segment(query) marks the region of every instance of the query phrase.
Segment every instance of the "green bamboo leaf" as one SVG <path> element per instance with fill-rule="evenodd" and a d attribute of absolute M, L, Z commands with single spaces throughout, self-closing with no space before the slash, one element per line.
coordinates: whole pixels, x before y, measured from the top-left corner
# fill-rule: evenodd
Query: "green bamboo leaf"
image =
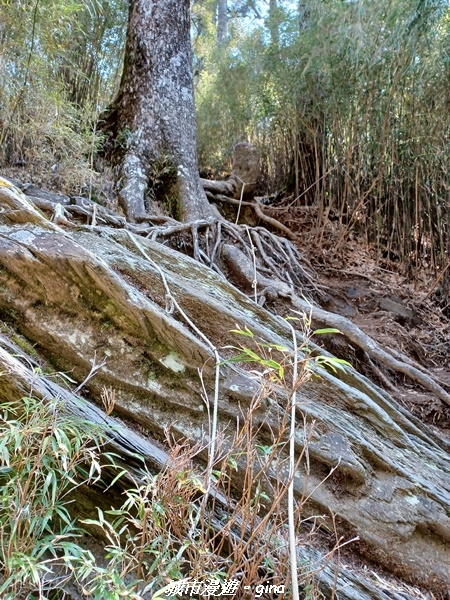
<path fill-rule="evenodd" d="M 348 361 L 334 357 L 319 356 L 314 359 L 316 363 L 320 366 L 329 367 L 335 372 L 339 370 L 344 371 L 346 367 L 351 367 L 352 365 Z"/>
<path fill-rule="evenodd" d="M 341 331 L 335 328 L 324 328 L 322 329 L 318 329 L 314 331 L 313 331 L 312 335 L 332 334 L 341 334 Z"/>
<path fill-rule="evenodd" d="M 251 338 L 254 338 L 254 335 L 252 331 L 251 331 L 246 325 L 244 330 L 243 330 L 239 328 L 238 329 L 230 330 L 230 333 L 236 333 L 236 334 Z"/>

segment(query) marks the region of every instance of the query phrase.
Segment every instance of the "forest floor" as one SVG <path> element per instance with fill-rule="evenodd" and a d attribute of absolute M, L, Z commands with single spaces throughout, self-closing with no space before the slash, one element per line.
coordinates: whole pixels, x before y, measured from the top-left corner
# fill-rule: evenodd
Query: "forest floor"
<path fill-rule="evenodd" d="M 336 221 L 327 221 L 325 227 L 316 229 L 317 211 L 311 207 L 302 207 L 300 211 L 290 213 L 284 220 L 277 211 L 267 213 L 277 218 L 299 236 L 298 248 L 313 266 L 317 274 L 317 283 L 327 290 L 330 300 L 327 309 L 347 317 L 382 346 L 400 351 L 419 363 L 444 384 L 450 385 L 450 301 L 445 302 L 441 296 L 439 273 L 425 267 L 408 276 L 395 256 L 383 257 L 377 256 L 377 249 L 366 242 L 363 234 L 345 232 L 347 226 Z M 367 361 L 358 359 L 358 351 L 353 358 L 348 356 L 348 345 L 340 357 L 348 360 L 365 374 L 388 391 L 403 407 L 425 423 L 438 434 L 450 440 L 450 408 L 434 395 L 397 373 L 367 372 Z M 361 561 L 348 546 L 341 554 L 342 564 L 398 593 L 405 592 L 416 598 L 435 598 L 425 591 L 405 585 L 377 565 L 370 566 L 367 560 Z M 339 346 L 334 353 L 339 356 Z"/>
<path fill-rule="evenodd" d="M 316 207 L 288 206 L 293 198 L 286 197 L 263 209 L 266 214 L 277 219 L 298 236 L 297 247 L 313 266 L 317 275 L 317 284 L 329 296 L 329 303 L 322 307 L 348 318 L 382 346 L 402 352 L 425 368 L 445 386 L 450 386 L 450 299 L 442 298 L 439 274 L 425 265 L 413 273 L 407 273 L 396 255 L 380 256 L 377 248 L 366 241 L 365 233 L 333 219 L 326 220 L 324 225 L 317 227 L 318 216 Z M 407 378 L 381 370 L 375 363 L 368 369 L 367 362 L 355 351 L 355 357 L 348 357 L 348 345 L 345 345 L 345 355 L 340 355 L 338 342 L 332 351 L 338 356 L 347 360 L 394 396 L 405 409 L 450 439 L 450 408 L 435 396 Z M 47 176 L 24 168 L 12 168 L 1 171 L 5 176 L 23 182 L 30 182 L 34 185 L 58 194 L 70 194 L 70 188 L 53 173 L 49 172 Z M 101 203 L 115 211 L 121 212 L 113 195 L 112 174 L 108 171 L 101 177 L 96 177 L 93 183 Z"/>
<path fill-rule="evenodd" d="M 382 346 L 402 352 L 421 365 L 446 386 L 450 386 L 450 305 L 442 299 L 439 274 L 427 267 L 408 275 L 394 255 L 386 257 L 378 256 L 376 248 L 367 243 L 365 236 L 336 221 L 328 220 L 323 227 L 317 228 L 317 211 L 312 207 L 302 207 L 283 212 L 283 205 L 289 204 L 287 199 L 264 209 L 267 214 L 278 219 L 298 235 L 297 247 L 314 268 L 317 275 L 316 284 L 325 292 L 327 300 L 323 308 L 347 317 Z M 435 396 L 407 378 L 380 368 L 375 364 L 369 365 L 355 347 L 353 356 L 348 356 L 348 344 L 340 348 L 337 337 L 332 351 L 339 357 L 347 360 L 391 394 L 405 409 L 423 421 L 439 435 L 450 439 L 450 408 Z M 405 585 L 376 565 L 358 559 L 350 547 L 341 553 L 342 564 L 396 591 L 404 591 L 416 598 L 434 598 L 426 593 Z M 48 181 L 34 180 L 21 170 L 3 170 L 2 174 L 13 179 L 30 182 L 37 186 L 61 193 L 55 185 L 49 185 Z M 118 208 L 111 203 L 108 208 Z"/>
<path fill-rule="evenodd" d="M 298 248 L 314 267 L 317 274 L 317 282 L 330 298 L 324 308 L 347 317 L 383 347 L 388 347 L 405 354 L 425 368 L 435 377 L 446 385 L 450 385 L 450 303 L 441 297 L 439 274 L 432 269 L 424 267 L 408 275 L 395 255 L 384 257 L 377 256 L 377 249 L 366 242 L 364 234 L 346 230 L 346 225 L 329 219 L 323 228 L 316 229 L 317 211 L 311 207 L 303 207 L 297 211 L 292 211 L 283 219 L 278 211 L 277 218 L 299 235 Z M 402 406 L 431 427 L 450 438 L 450 408 L 432 394 L 399 374 L 381 372 L 375 364 L 368 373 L 366 364 L 355 351 L 355 357 L 341 356 L 351 362 L 382 387 L 387 389 L 399 402 Z M 338 345 L 333 351 L 339 355 Z"/>

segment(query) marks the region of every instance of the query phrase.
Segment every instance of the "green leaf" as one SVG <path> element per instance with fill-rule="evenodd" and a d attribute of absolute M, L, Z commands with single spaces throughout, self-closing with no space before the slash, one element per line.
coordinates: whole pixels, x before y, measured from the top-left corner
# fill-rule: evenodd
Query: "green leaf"
<path fill-rule="evenodd" d="M 318 356 L 313 360 L 320 366 L 327 367 L 331 368 L 336 373 L 338 370 L 345 371 L 345 367 L 352 367 L 351 363 L 343 359 L 335 358 L 337 357 Z"/>
<path fill-rule="evenodd" d="M 238 466 L 237 462 L 234 457 L 230 456 L 228 458 L 228 463 L 231 467 L 233 469 L 237 472 L 238 470 Z"/>
<path fill-rule="evenodd" d="M 238 326 L 237 325 L 238 329 L 232 330 L 230 330 L 230 333 L 234 333 L 247 337 L 254 338 L 254 335 L 252 331 L 251 331 L 246 325 L 244 330 L 243 330 Z"/>
<path fill-rule="evenodd" d="M 318 329 L 312 332 L 312 335 L 333 334 L 342 334 L 340 333 L 342 332 L 335 328 L 325 328 L 321 329 Z"/>

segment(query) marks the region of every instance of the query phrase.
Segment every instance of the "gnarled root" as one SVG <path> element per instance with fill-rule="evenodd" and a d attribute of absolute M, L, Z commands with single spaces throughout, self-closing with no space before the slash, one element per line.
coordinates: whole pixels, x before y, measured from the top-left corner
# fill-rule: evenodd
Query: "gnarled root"
<path fill-rule="evenodd" d="M 327 311 L 301 297 L 315 298 L 319 301 L 325 295 L 314 281 L 315 275 L 311 266 L 290 241 L 274 234 L 261 227 L 247 227 L 212 218 L 185 223 L 180 223 L 170 218 L 157 215 L 148 217 L 140 224 L 130 223 L 124 218 L 85 198 L 70 198 L 49 194 L 52 198 L 29 197 L 38 208 L 51 214 L 61 225 L 71 226 L 73 219 L 86 219 L 93 226 L 100 228 L 104 226 L 123 228 L 156 241 L 160 239 L 169 242 L 182 234 L 190 237 L 190 242 L 184 245 L 190 246 L 193 257 L 213 269 L 226 279 L 225 272 L 230 275 L 239 287 L 252 291 L 252 297 L 260 304 L 280 298 L 289 301 L 293 307 L 311 315 L 314 320 L 328 327 L 338 328 L 348 341 L 363 350 L 370 360 L 395 372 L 403 374 L 437 396 L 441 401 L 450 406 L 450 394 L 439 382 L 409 357 L 393 350 L 383 348 L 348 319 L 344 317 Z"/>

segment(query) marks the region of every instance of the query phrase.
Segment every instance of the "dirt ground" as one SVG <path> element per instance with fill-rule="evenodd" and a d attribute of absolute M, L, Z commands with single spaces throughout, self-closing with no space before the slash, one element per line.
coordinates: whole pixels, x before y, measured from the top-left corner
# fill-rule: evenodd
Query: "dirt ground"
<path fill-rule="evenodd" d="M 425 368 L 446 388 L 450 389 L 450 297 L 446 299 L 442 284 L 444 274 L 424 266 L 409 275 L 395 256 L 378 256 L 375 248 L 366 242 L 363 235 L 346 231 L 346 226 L 329 220 L 320 230 L 315 227 L 317 214 L 313 208 L 303 207 L 298 212 L 289 212 L 289 217 L 284 219 L 276 216 L 299 235 L 297 246 L 317 271 L 318 281 L 329 297 L 329 302 L 324 308 L 347 317 L 382 346 L 402 352 Z M 353 364 L 396 398 L 402 406 L 450 440 L 450 407 L 415 383 L 411 383 L 408 379 L 383 370 L 375 364 L 368 368 L 367 363 L 360 360 L 356 351 Z M 352 363 L 352 357 L 342 356 L 347 359 Z"/>

